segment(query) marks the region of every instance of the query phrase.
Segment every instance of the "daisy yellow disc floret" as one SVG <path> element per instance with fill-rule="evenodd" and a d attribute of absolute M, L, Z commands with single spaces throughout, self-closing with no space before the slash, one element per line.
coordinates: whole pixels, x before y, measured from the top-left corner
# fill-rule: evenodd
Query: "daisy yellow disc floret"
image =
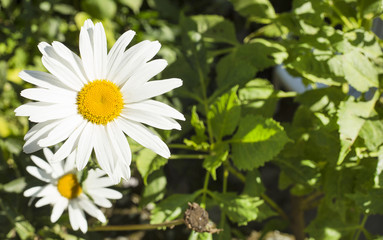
<path fill-rule="evenodd" d="M 108 188 L 114 184 L 110 178 L 105 176 L 105 172 L 100 169 L 93 169 L 89 171 L 85 180 L 80 183 L 75 166 L 75 160 L 76 152 L 71 153 L 66 160 L 54 163 L 50 161 L 54 154 L 47 148 L 43 148 L 44 154 L 48 162 L 32 154 L 31 159 L 37 166 L 27 166 L 27 171 L 33 176 L 46 183 L 45 185 L 32 187 L 24 191 L 24 197 L 40 198 L 34 206 L 41 207 L 47 205 L 52 205 L 53 207 L 50 219 L 55 223 L 60 217 L 66 208 L 68 210 L 70 223 L 74 230 L 80 229 L 84 234 L 88 230 L 87 221 L 84 212 L 85 212 L 102 222 L 106 221 L 104 214 L 96 205 L 107 208 L 113 206 L 109 199 L 120 199 L 122 196 L 121 192 Z"/>
<path fill-rule="evenodd" d="M 176 129 L 180 130 L 181 126 L 176 120 L 184 120 L 184 115 L 171 107 L 152 98 L 182 86 L 182 79 L 174 78 L 159 80 L 149 80 L 159 73 L 167 66 L 167 62 L 162 59 L 151 60 L 157 53 L 162 45 L 157 41 L 142 41 L 127 49 L 130 42 L 135 35 L 135 31 L 128 31 L 121 35 L 108 53 L 105 32 L 101 23 L 93 24 L 92 20 L 87 20 L 81 29 L 79 45 L 80 57 L 59 42 L 47 43 L 43 42 L 37 45 L 42 54 L 42 63 L 50 73 L 35 71 L 21 71 L 19 77 L 37 87 L 21 91 L 22 96 L 33 101 L 19 107 L 15 110 L 16 116 L 28 116 L 29 120 L 36 123 L 25 136 L 24 152 L 32 153 L 43 148 L 63 143 L 51 160 L 55 162 L 63 160 L 72 153 L 76 152 L 76 165 L 78 170 L 84 169 L 93 151 L 100 167 L 117 183 L 123 178 L 130 178 L 131 151 L 126 136 L 127 135 L 138 143 L 165 158 L 170 158 L 170 152 L 167 146 L 156 133 L 146 126 L 167 130 Z"/>

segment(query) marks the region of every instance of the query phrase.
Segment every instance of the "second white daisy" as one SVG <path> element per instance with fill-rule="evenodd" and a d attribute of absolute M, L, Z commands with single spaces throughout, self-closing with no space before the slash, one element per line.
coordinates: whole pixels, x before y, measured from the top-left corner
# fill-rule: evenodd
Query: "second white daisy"
<path fill-rule="evenodd" d="M 114 184 L 110 178 L 105 176 L 105 172 L 100 169 L 90 170 L 85 180 L 80 184 L 75 167 L 75 153 L 72 153 L 65 161 L 54 163 L 49 163 L 36 156 L 31 156 L 32 161 L 39 167 L 31 166 L 27 166 L 27 171 L 35 177 L 47 183 L 45 186 L 35 186 L 24 191 L 24 196 L 33 198 L 40 197 L 34 206 L 41 207 L 49 204 L 54 206 L 50 218 L 52 222 L 56 222 L 65 210 L 68 209 L 70 222 L 73 229 L 76 230 L 80 229 L 83 233 L 87 232 L 88 226 L 84 211 L 102 222 L 106 221 L 105 217 L 101 210 L 96 207 L 95 204 L 102 207 L 108 208 L 113 205 L 108 199 L 120 199 L 123 195 L 115 190 L 106 188 Z M 53 153 L 48 149 L 44 147 L 44 155 L 48 161 L 53 157 Z"/>
<path fill-rule="evenodd" d="M 101 23 L 94 25 L 91 20 L 87 20 L 81 30 L 79 46 L 81 58 L 59 42 L 54 42 L 50 45 L 44 42 L 39 44 L 39 48 L 43 55 L 42 62 L 50 73 L 34 71 L 22 71 L 19 76 L 24 80 L 38 87 L 21 91 L 23 97 L 37 101 L 24 104 L 15 110 L 16 116 L 29 116 L 29 120 L 37 123 L 26 135 L 24 149 L 25 153 L 31 153 L 43 148 L 63 142 L 61 147 L 54 155 L 51 161 L 59 161 L 65 158 L 71 153 L 76 151 L 76 163 L 78 170 L 82 170 L 87 163 L 93 150 L 101 168 L 117 183 L 123 178 L 128 179 L 130 175 L 131 152 L 125 134 L 143 146 L 148 148 L 165 158 L 170 158 L 170 152 L 166 144 L 152 131 L 142 124 L 161 129 L 182 129 L 174 119 L 184 120 L 183 114 L 163 103 L 149 99 L 167 92 L 182 85 L 182 80 L 175 78 L 156 81 L 148 81 L 162 71 L 168 63 L 162 59 L 151 60 L 157 53 L 161 46 L 159 42 L 143 41 L 126 50 L 135 33 L 129 30 L 123 34 L 108 53 L 104 29 Z"/>

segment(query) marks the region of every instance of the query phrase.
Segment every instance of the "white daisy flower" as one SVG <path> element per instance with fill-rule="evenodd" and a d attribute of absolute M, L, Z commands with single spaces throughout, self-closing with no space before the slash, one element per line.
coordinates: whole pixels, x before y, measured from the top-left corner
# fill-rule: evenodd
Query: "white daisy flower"
<path fill-rule="evenodd" d="M 182 85 L 182 81 L 177 78 L 155 81 L 148 81 L 159 73 L 167 66 L 167 62 L 162 59 L 151 60 L 157 53 L 161 46 L 159 42 L 143 41 L 126 50 L 127 46 L 135 35 L 135 31 L 128 31 L 123 34 L 108 53 L 104 29 L 101 23 L 93 24 L 92 20 L 87 20 L 81 29 L 79 46 L 81 58 L 59 42 L 54 42 L 50 45 L 44 42 L 38 45 L 39 49 L 43 55 L 42 62 L 50 73 L 35 71 L 22 71 L 19 75 L 22 79 L 38 87 L 21 91 L 21 96 L 36 101 L 22 105 L 15 110 L 16 116 L 29 116 L 29 120 L 36 123 L 25 136 L 24 151 L 29 154 L 42 148 L 54 145 L 64 141 L 60 149 L 53 155 L 52 162 L 60 161 L 76 150 L 76 163 L 78 170 L 82 170 L 87 163 L 93 150 L 100 166 L 117 184 L 121 178 L 129 179 L 130 175 L 131 151 L 124 133 L 143 146 L 150 149 L 165 158 L 170 158 L 170 152 L 166 144 L 152 131 L 142 124 L 161 129 L 181 129 L 180 125 L 173 119 L 184 120 L 183 114 L 163 103 L 149 99 L 167 92 Z"/>
<path fill-rule="evenodd" d="M 35 186 L 24 191 L 24 196 L 28 197 L 32 197 L 32 200 L 37 197 L 41 198 L 36 202 L 35 207 L 41 207 L 50 204 L 54 206 L 50 218 L 51 222 L 56 222 L 62 214 L 65 209 L 68 209 L 71 227 L 75 230 L 81 229 L 82 232 L 87 232 L 87 222 L 84 211 L 104 223 L 106 220 L 104 215 L 100 209 L 98 209 L 96 205 L 107 208 L 111 207 L 112 203 L 107 199 L 120 199 L 123 195 L 115 190 L 106 188 L 114 184 L 110 178 L 106 176 L 104 171 L 100 169 L 92 170 L 88 171 L 87 177 L 81 184 L 77 178 L 77 172 L 75 168 L 75 160 L 76 152 L 71 153 L 65 162 L 50 163 L 49 161 L 54 155 L 48 148 L 44 148 L 43 151 L 48 163 L 37 156 L 31 156 L 32 161 L 39 167 L 31 166 L 27 166 L 27 171 L 35 177 L 47 183 L 45 186 Z"/>

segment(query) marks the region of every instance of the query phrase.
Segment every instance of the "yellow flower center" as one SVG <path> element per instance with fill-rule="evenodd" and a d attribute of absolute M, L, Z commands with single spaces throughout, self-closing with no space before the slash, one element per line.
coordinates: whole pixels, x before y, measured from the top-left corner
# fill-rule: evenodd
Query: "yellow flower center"
<path fill-rule="evenodd" d="M 93 123 L 106 125 L 106 124 L 114 119 L 119 116 L 123 107 L 123 100 L 122 95 L 118 87 L 114 83 L 107 80 L 96 80 L 85 85 L 78 94 L 77 99 L 78 111 L 84 118 Z"/>
<path fill-rule="evenodd" d="M 59 178 L 57 186 L 57 188 L 59 192 L 62 196 L 66 198 L 71 199 L 78 197 L 82 192 L 82 189 L 79 183 L 75 174 L 69 173 Z"/>

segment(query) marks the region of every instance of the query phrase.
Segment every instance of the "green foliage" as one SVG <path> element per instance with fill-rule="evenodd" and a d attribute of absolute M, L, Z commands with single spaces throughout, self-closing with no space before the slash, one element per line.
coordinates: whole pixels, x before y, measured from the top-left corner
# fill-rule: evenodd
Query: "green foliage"
<path fill-rule="evenodd" d="M 271 160 L 283 149 L 284 145 L 288 142 L 288 138 L 280 125 L 272 119 L 266 119 L 262 117 L 253 115 L 248 115 L 243 118 L 240 121 L 238 130 L 231 141 L 231 143 L 233 154 L 233 161 L 236 167 L 240 169 L 252 170 L 253 169 L 264 165 L 264 163 Z"/>
<path fill-rule="evenodd" d="M 181 78 L 184 86 L 160 99 L 183 111 L 187 119 L 182 125 L 182 131 L 158 131 L 172 153 L 171 159 L 162 158 L 151 151 L 132 144 L 132 176 L 139 179 L 139 188 L 125 189 L 123 183 L 119 187 L 125 194 L 115 209 L 106 212 L 111 224 L 128 220 L 127 224 L 137 224 L 137 219 L 146 219 L 150 209 L 150 224 L 161 224 L 182 218 L 189 202 L 196 202 L 210 213 L 212 226 L 224 229 L 220 234 L 189 232 L 184 226 L 166 230 L 174 233 L 155 232 L 156 237 L 163 238 L 216 239 L 246 239 L 254 227 L 265 234 L 269 230 L 290 231 L 297 235 L 307 234 L 310 239 L 360 239 L 379 239 L 369 233 L 366 221 L 370 215 L 383 214 L 382 198 L 383 190 L 383 117 L 382 82 L 383 66 L 382 41 L 370 30 L 376 17 L 383 17 L 383 2 L 378 0 L 292 0 L 291 9 L 282 12 L 280 5 L 286 1 L 252 0 L 209 1 L 133 0 L 37 1 L 17 1 L 1 0 L 0 5 L 0 148 L 0 209 L 0 239 L 53 239 L 104 238 L 111 235 L 93 232 L 86 236 L 67 229 L 69 220 L 66 214 L 55 225 L 49 221 L 50 208 L 34 208 L 22 194 L 28 184 L 34 184 L 24 168 L 32 163 L 29 157 L 22 152 L 23 138 L 30 126 L 26 118 L 15 118 L 13 110 L 24 102 L 19 96 L 19 91 L 32 86 L 21 81 L 17 74 L 23 69 L 46 71 L 41 62 L 41 54 L 36 46 L 40 42 L 61 41 L 77 54 L 79 30 L 87 18 L 102 22 L 105 28 L 109 50 L 120 35 L 130 28 L 137 33 L 131 45 L 143 40 L 158 40 L 163 45 L 157 57 L 166 59 L 170 65 L 157 78 Z M 272 68 L 281 63 L 293 76 L 300 77 L 309 90 L 302 93 L 284 92 L 271 82 Z M 297 106 L 288 114 L 291 118 L 279 115 L 284 112 L 283 98 L 291 98 Z M 127 209 L 134 205 L 134 215 L 122 216 L 117 211 Z M 289 197 L 281 200 L 273 187 L 277 185 Z M 302 219 L 306 211 L 313 211 L 317 213 L 313 220 Z M 295 198 L 299 200 L 299 209 L 287 209 Z M 97 225 L 92 221 L 88 221 L 90 227 Z M 278 179 L 271 178 L 276 171 Z"/>
<path fill-rule="evenodd" d="M 221 204 L 220 206 L 222 210 L 227 216 L 231 221 L 238 223 L 238 225 L 246 225 L 250 221 L 256 220 L 259 214 L 259 206 L 263 204 L 263 200 L 258 197 L 252 197 L 245 195 L 238 195 L 234 193 L 213 193 L 213 198 Z"/>

